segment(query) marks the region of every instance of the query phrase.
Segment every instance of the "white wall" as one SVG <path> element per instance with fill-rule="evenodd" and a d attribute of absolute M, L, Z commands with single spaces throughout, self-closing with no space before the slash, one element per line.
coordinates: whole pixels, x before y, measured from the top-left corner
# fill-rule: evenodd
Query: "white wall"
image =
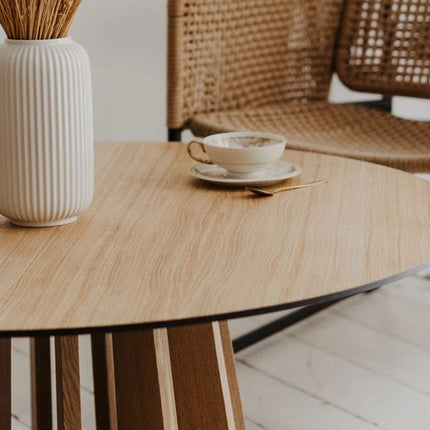
<path fill-rule="evenodd" d="M 166 140 L 165 116 L 166 82 L 166 0 L 83 0 L 72 27 L 71 36 L 87 48 L 91 59 L 93 76 L 95 128 L 96 140 L 146 140 Z M 4 38 L 4 32 L 0 32 L 0 39 Z"/>
<path fill-rule="evenodd" d="M 166 140 L 165 122 L 166 78 L 166 0 L 84 0 L 79 11 L 72 29 L 72 36 L 87 48 L 92 60 L 93 72 L 96 140 Z"/>

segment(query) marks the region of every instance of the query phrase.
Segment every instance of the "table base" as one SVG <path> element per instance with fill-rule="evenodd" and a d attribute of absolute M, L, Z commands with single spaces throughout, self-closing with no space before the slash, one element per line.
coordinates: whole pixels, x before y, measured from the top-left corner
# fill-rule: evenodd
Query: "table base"
<path fill-rule="evenodd" d="M 175 328 L 122 332 L 92 335 L 92 349 L 97 429 L 122 430 L 145 429 L 156 430 L 160 429 L 187 430 L 209 428 L 213 430 L 245 430 L 245 425 L 240 398 L 233 352 L 227 322 L 213 322 Z M 78 336 L 56 336 L 55 344 L 58 429 L 79 430 L 81 425 Z M 48 430 L 52 428 L 49 336 L 31 339 L 32 387 L 32 428 Z M 10 339 L 1 339 L 0 344 L 0 429 L 10 429 L 11 349 Z"/>

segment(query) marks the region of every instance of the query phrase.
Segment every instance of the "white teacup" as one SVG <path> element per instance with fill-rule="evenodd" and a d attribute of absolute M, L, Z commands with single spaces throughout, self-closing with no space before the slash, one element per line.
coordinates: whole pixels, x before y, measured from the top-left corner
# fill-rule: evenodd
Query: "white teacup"
<path fill-rule="evenodd" d="M 216 164 L 235 174 L 251 174 L 260 171 L 276 161 L 281 157 L 286 145 L 286 138 L 280 135 L 270 133 L 258 132 L 230 132 L 211 135 L 204 138 L 202 143 L 193 141 L 189 143 L 187 147 L 189 155 L 195 160 L 201 163 L 210 164 Z M 209 159 L 203 159 L 193 154 L 192 149 L 192 145 L 199 145 L 207 155 Z"/>

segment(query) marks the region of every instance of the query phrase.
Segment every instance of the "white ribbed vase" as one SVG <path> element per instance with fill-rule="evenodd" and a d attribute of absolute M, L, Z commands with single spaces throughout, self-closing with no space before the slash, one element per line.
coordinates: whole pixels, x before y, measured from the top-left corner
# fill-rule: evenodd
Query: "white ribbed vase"
<path fill-rule="evenodd" d="M 14 224 L 33 227 L 55 226 L 72 222 L 77 218 L 78 213 L 89 206 L 92 200 L 94 184 L 94 151 L 91 76 L 89 58 L 84 48 L 70 38 L 36 41 L 6 40 L 0 47 L 0 213 L 8 218 Z"/>

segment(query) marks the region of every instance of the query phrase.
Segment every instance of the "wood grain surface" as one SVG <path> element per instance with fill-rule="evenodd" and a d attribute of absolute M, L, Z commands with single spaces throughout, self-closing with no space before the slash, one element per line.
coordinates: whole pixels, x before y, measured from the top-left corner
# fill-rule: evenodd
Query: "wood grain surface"
<path fill-rule="evenodd" d="M 80 390 L 79 355 L 78 336 L 59 336 L 55 338 L 56 384 L 57 414 L 58 430 L 81 430 L 81 413 Z"/>
<path fill-rule="evenodd" d="M 165 413 L 163 409 L 162 390 L 158 374 L 158 360 L 155 341 L 156 332 L 164 329 L 157 330 L 146 330 L 116 333 L 112 334 L 114 356 L 116 401 L 118 430 L 131 430 L 146 429 L 161 430 L 175 427 L 169 426 L 165 420 Z M 170 385 L 167 391 L 172 392 Z"/>
<path fill-rule="evenodd" d="M 228 329 L 227 322 L 213 322 L 208 323 L 168 329 L 170 359 L 174 391 L 175 395 L 178 426 L 180 430 L 192 429 L 231 430 L 245 430 L 245 422 L 241 403 L 231 340 Z"/>
<path fill-rule="evenodd" d="M 187 171 L 194 163 L 188 158 L 183 144 L 101 144 L 96 147 L 96 193 L 92 207 L 74 224 L 52 229 L 26 229 L 14 227 L 0 216 L 0 330 L 17 333 L 24 331 L 87 328 L 151 323 L 236 313 L 296 302 L 343 291 L 384 279 L 430 261 L 430 183 L 403 172 L 362 162 L 317 154 L 286 151 L 283 158 L 303 166 L 303 175 L 288 182 L 292 184 L 327 178 L 329 184 L 284 193 L 268 198 L 251 197 L 245 191 L 213 187 L 192 179 Z"/>

